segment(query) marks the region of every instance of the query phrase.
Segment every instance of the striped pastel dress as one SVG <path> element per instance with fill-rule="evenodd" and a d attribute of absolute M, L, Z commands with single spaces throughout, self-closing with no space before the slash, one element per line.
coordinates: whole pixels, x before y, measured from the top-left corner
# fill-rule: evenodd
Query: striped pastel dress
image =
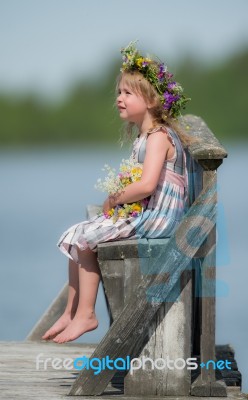
<path fill-rule="evenodd" d="M 179 138 L 175 131 L 168 127 L 160 126 L 149 132 L 149 135 L 162 128 L 164 134 L 168 135 L 169 139 L 174 147 L 174 156 L 170 159 L 165 160 L 156 189 L 149 198 L 149 201 L 146 207 L 138 217 L 120 218 L 115 222 L 102 216 L 95 216 L 87 221 L 80 222 L 74 225 L 63 233 L 58 243 L 58 248 L 68 257 L 78 263 L 78 249 L 83 250 L 90 248 L 92 251 L 97 252 L 97 244 L 106 242 L 127 239 L 150 238 L 161 238 L 170 237 L 181 220 L 185 212 L 188 193 L 188 178 L 186 166 L 186 155 Z M 131 156 L 136 162 L 143 163 L 145 158 L 146 148 L 148 134 L 135 138 Z"/>

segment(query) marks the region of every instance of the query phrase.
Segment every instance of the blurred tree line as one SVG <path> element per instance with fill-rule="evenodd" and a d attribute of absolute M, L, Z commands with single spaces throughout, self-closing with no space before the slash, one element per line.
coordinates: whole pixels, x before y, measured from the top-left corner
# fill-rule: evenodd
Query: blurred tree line
<path fill-rule="evenodd" d="M 114 106 L 115 100 L 115 81 L 113 77 L 117 76 L 120 66 L 116 64 L 107 76 L 103 76 L 100 85 L 93 82 L 79 82 L 73 86 L 64 100 L 53 103 L 41 101 L 37 96 L 30 94 L 19 96 L 0 94 L 0 109 L 1 117 L 0 144 L 4 146 L 46 144 L 73 144 L 91 142 L 107 143 L 111 142 L 116 143 L 118 139 L 122 123 Z M 204 66 L 193 59 L 185 59 L 177 68 L 175 79 L 181 83 L 187 95 L 192 99 L 184 112 L 202 116 L 210 128 L 220 140 L 226 140 L 246 139 L 248 128 L 248 124 L 246 116 L 247 109 L 248 67 L 248 49 L 221 63 L 210 66 Z"/>

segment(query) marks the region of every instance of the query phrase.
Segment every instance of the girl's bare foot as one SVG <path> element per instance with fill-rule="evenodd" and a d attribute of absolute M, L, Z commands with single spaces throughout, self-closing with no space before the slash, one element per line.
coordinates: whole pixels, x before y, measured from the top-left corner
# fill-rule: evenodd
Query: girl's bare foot
<path fill-rule="evenodd" d="M 63 343 L 75 340 L 83 334 L 89 331 L 91 331 L 97 328 L 98 326 L 98 322 L 96 318 L 95 313 L 92 313 L 86 316 L 84 313 L 84 315 L 77 313 L 69 325 L 59 334 L 54 338 L 53 339 L 54 342 L 59 343 Z"/>
<path fill-rule="evenodd" d="M 42 337 L 43 340 L 50 340 L 52 339 L 61 332 L 71 323 L 73 316 L 74 315 L 70 313 L 72 312 L 64 312 L 62 315 L 55 323 Z"/>

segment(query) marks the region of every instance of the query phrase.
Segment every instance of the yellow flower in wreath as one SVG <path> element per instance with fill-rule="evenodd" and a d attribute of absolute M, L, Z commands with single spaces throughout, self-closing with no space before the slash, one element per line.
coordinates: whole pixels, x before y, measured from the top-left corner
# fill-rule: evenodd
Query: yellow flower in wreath
<path fill-rule="evenodd" d="M 144 58 L 142 57 L 141 57 L 136 60 L 136 64 L 140 69 L 142 66 L 143 61 L 144 63 Z"/>

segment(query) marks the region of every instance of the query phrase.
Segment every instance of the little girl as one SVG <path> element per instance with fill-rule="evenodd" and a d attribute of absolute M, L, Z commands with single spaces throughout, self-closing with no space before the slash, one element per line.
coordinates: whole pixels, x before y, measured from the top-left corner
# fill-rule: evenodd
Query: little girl
<path fill-rule="evenodd" d="M 138 134 L 133 144 L 132 159 L 138 163 L 142 163 L 143 167 L 141 179 L 128 185 L 126 189 L 109 196 L 104 203 L 102 216 L 96 216 L 87 221 L 81 222 L 71 227 L 63 234 L 58 243 L 59 249 L 69 257 L 69 287 L 67 304 L 63 314 L 49 330 L 43 335 L 42 339 L 48 340 L 52 339 L 55 343 L 62 343 L 74 340 L 86 332 L 97 329 L 98 323 L 95 313 L 95 304 L 101 275 L 97 259 L 97 247 L 98 243 L 124 239 L 153 238 L 170 237 L 183 217 L 187 195 L 187 185 L 186 156 L 182 145 L 187 146 L 190 142 L 190 138 L 178 126 L 176 120 L 188 99 L 183 95 L 181 86 L 172 79 L 173 75 L 169 73 L 163 63 L 141 56 L 132 41 L 126 48 L 121 50 L 123 57 L 123 63 L 117 83 L 117 96 L 116 103 L 121 118 L 128 123 L 127 132 L 129 137 L 134 127 L 138 130 Z M 107 212 L 118 205 L 135 202 L 147 198 L 149 200 L 140 215 L 120 218 L 116 221 L 105 218 Z"/>

